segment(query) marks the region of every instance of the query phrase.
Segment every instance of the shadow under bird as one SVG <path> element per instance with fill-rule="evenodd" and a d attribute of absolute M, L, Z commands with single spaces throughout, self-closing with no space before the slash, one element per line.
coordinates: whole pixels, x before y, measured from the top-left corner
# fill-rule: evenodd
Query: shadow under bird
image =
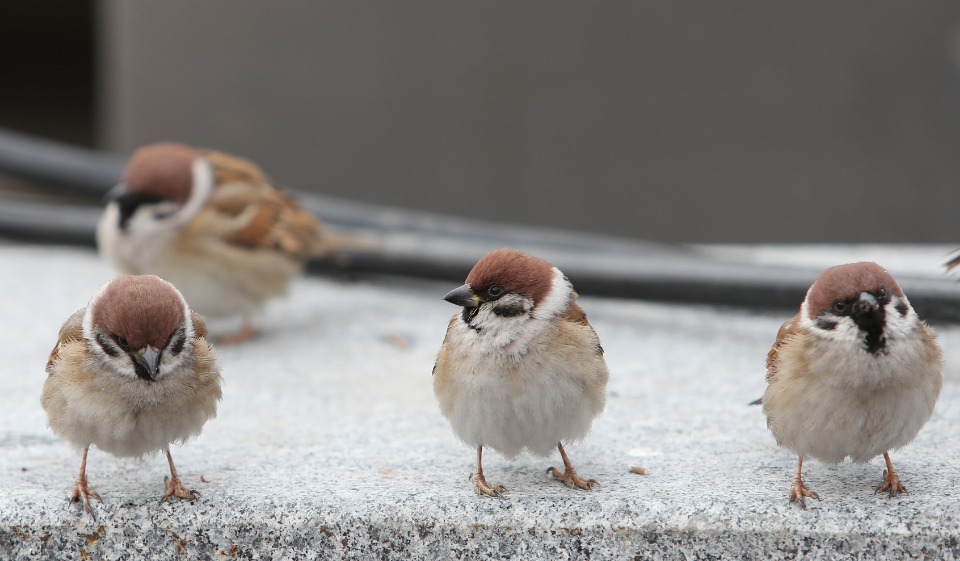
<path fill-rule="evenodd" d="M 433 372 L 434 390 L 441 410 L 459 439 L 477 450 L 477 470 L 469 477 L 478 495 L 500 496 L 505 487 L 487 482 L 482 469 L 483 448 L 490 448 L 512 458 L 524 451 L 544 458 L 557 448 L 564 464 L 563 472 L 552 467 L 546 471 L 572 488 L 591 489 L 597 482 L 578 476 L 564 448 L 564 444 L 585 438 L 595 417 L 601 413 L 605 404 L 605 389 L 609 375 L 598 336 L 575 301 L 577 297 L 569 280 L 556 268 L 541 259 L 508 248 L 490 252 L 476 263 L 463 285 L 447 294 L 445 300 L 464 308 L 450 320 Z"/>
<path fill-rule="evenodd" d="M 205 423 L 215 416 L 221 395 L 221 372 L 213 349 L 206 339 L 206 327 L 201 317 L 191 311 L 183 297 L 173 285 L 155 276 L 121 276 L 112 280 L 99 289 L 87 306 L 74 313 L 61 327 L 58 340 L 48 360 L 41 401 L 52 431 L 82 452 L 82 459 L 71 502 L 81 501 L 88 512 L 94 515 L 88 498 L 100 498 L 87 482 L 86 466 L 89 449 L 93 446 L 119 457 L 138 457 L 161 451 L 165 453 L 170 469 L 161 503 L 172 497 L 194 500 L 199 494 L 184 487 L 177 473 L 169 446 L 199 435 Z"/>
<path fill-rule="evenodd" d="M 871 261 L 831 267 L 822 273 L 810 288 L 798 314 L 784 323 L 767 357 L 767 388 L 761 400 L 767 423 L 778 444 L 794 451 L 799 457 L 789 499 L 805 508 L 804 498 L 820 499 L 817 493 L 805 487 L 801 472 L 804 459 L 811 457 L 836 465 L 848 457 L 857 462 L 865 462 L 882 454 L 887 466 L 876 492 L 889 492 L 891 498 L 906 490 L 892 464 L 890 452 L 911 442 L 931 416 L 942 386 L 942 356 L 934 331 L 918 317 L 898 283 L 886 270 Z"/>

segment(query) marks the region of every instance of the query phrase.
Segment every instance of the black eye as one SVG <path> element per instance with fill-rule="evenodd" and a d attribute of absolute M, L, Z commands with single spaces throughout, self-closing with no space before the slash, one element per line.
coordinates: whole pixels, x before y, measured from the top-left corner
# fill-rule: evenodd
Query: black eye
<path fill-rule="evenodd" d="M 833 305 L 833 311 L 837 313 L 844 314 L 847 310 L 847 303 L 842 300 L 836 300 Z"/>
<path fill-rule="evenodd" d="M 498 297 L 502 295 L 504 291 L 503 287 L 499 285 L 492 285 L 487 291 L 491 297 Z"/>
<path fill-rule="evenodd" d="M 880 300 L 885 300 L 887 296 L 887 294 L 884 288 L 882 286 L 877 292 L 877 298 Z"/>
<path fill-rule="evenodd" d="M 128 351 L 131 349 L 126 339 L 120 336 L 114 335 L 114 340 L 119 347 L 124 351 Z"/>

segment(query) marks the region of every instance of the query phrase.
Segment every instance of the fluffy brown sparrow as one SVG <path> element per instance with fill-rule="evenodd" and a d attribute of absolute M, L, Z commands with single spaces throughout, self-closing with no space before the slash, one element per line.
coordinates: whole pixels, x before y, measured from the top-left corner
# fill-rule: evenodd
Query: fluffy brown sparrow
<path fill-rule="evenodd" d="M 316 218 L 275 187 L 259 167 L 246 160 L 234 156 L 172 143 L 161 143 L 142 147 L 131 156 L 119 184 L 110 192 L 108 205 L 98 225 L 97 240 L 101 253 L 124 274 L 156 274 L 178 286 L 192 307 L 206 316 L 243 316 L 244 324 L 240 332 L 219 341 L 225 343 L 241 342 L 254 334 L 249 318 L 267 299 L 284 293 L 291 279 L 301 271 L 306 259 L 327 255 L 338 250 L 370 245 L 352 236 L 337 236 L 325 231 Z"/>
<path fill-rule="evenodd" d="M 509 248 L 490 252 L 477 262 L 467 277 L 466 284 L 448 293 L 444 299 L 464 308 L 450 320 L 433 372 L 434 390 L 441 409 L 459 440 L 477 449 L 477 471 L 469 477 L 477 493 L 498 497 L 505 487 L 487 483 L 482 470 L 482 453 L 485 446 L 512 458 L 525 451 L 546 457 L 557 447 L 564 464 L 564 472 L 552 467 L 546 471 L 572 488 L 591 489 L 597 482 L 578 477 L 562 445 L 586 437 L 594 418 L 604 409 L 608 372 L 598 336 L 575 301 L 577 296 L 566 276 L 546 261 Z"/>
<path fill-rule="evenodd" d="M 888 272 L 875 263 L 863 262 L 832 267 L 823 272 L 810 288 L 798 314 L 783 324 L 767 357 L 767 388 L 761 402 L 769 427 L 779 444 L 800 455 L 789 499 L 805 507 L 804 497 L 819 499 L 818 495 L 805 487 L 800 473 L 805 456 L 836 464 L 849 457 L 856 462 L 866 462 L 882 453 L 887 466 L 876 492 L 888 491 L 891 497 L 906 490 L 892 464 L 888 452 L 910 443 L 932 414 L 942 385 L 941 354 L 934 331 L 919 319 L 897 282 Z"/>
<path fill-rule="evenodd" d="M 161 503 L 171 497 L 194 500 L 199 494 L 182 487 L 168 445 L 199 435 L 204 424 L 216 415 L 217 404 L 221 397 L 221 375 L 214 351 L 206 339 L 206 327 L 201 317 L 191 311 L 183 297 L 172 284 L 156 276 L 119 276 L 100 288 L 86 307 L 74 313 L 61 327 L 58 340 L 49 357 L 41 400 L 53 432 L 83 452 L 80 470 L 70 502 L 82 501 L 86 510 L 93 515 L 88 497 L 100 498 L 88 485 L 85 470 L 88 451 L 91 445 L 117 456 L 138 457 L 161 450 L 165 452 L 171 472 Z"/>

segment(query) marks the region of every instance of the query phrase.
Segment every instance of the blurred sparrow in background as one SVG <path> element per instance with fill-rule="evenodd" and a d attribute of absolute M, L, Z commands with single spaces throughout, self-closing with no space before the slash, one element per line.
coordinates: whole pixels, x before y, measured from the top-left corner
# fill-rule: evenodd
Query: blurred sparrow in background
<path fill-rule="evenodd" d="M 329 255 L 343 249 L 371 247 L 369 242 L 353 236 L 338 236 L 325 231 L 317 219 L 284 193 L 276 189 L 260 168 L 247 160 L 221 153 L 170 143 L 143 146 L 131 156 L 119 184 L 110 192 L 108 205 L 98 225 L 97 240 L 101 253 L 124 274 L 156 274 L 178 286 L 192 307 L 208 317 L 242 316 L 244 323 L 241 331 L 218 340 L 222 343 L 236 343 L 250 338 L 254 334 L 250 318 L 269 298 L 284 294 L 292 278 L 301 272 L 307 259 Z"/>
<path fill-rule="evenodd" d="M 564 472 L 552 467 L 546 471 L 572 488 L 591 489 L 597 482 L 578 477 L 562 445 L 586 437 L 594 418 L 603 410 L 608 373 L 599 339 L 575 300 L 577 296 L 567 278 L 559 270 L 543 260 L 515 250 L 503 249 L 486 254 L 472 269 L 464 285 L 447 294 L 444 299 L 464 308 L 450 320 L 433 372 L 435 392 L 443 415 L 449 420 L 457 438 L 477 449 L 477 470 L 470 478 L 477 493 L 498 497 L 505 487 L 486 482 L 482 468 L 483 447 L 491 448 L 511 458 L 523 451 L 545 457 L 557 448 L 564 464 Z"/>

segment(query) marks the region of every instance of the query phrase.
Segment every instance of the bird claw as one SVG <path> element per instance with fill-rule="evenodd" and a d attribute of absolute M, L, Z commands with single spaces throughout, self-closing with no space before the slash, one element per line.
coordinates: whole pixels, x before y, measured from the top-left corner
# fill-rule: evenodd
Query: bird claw
<path fill-rule="evenodd" d="M 883 475 L 884 480 L 875 490 L 875 494 L 887 491 L 892 499 L 901 493 L 906 494 L 910 494 L 903 485 L 898 475 L 895 471 L 891 472 L 884 470 Z"/>
<path fill-rule="evenodd" d="M 223 346 L 234 345 L 244 343 L 254 338 L 257 334 L 254 328 L 249 322 L 245 322 L 241 329 L 235 332 L 219 337 L 216 341 L 217 346 Z"/>
<path fill-rule="evenodd" d="M 198 491 L 190 490 L 183 487 L 179 477 L 172 478 L 168 477 L 164 477 L 164 480 L 166 491 L 160 501 L 161 505 L 171 497 L 175 497 L 186 500 L 193 501 L 200 497 L 201 495 Z"/>
<path fill-rule="evenodd" d="M 90 504 L 89 499 L 91 497 L 102 503 L 102 500 L 98 493 L 92 489 L 87 485 L 86 480 L 78 480 L 75 485 L 74 489 L 69 501 L 69 505 L 78 502 L 82 502 L 85 510 L 96 520 L 96 516 Z"/>
<path fill-rule="evenodd" d="M 795 481 L 791 487 L 790 502 L 798 502 L 801 508 L 806 509 L 805 497 L 811 498 L 817 500 L 821 500 L 818 494 L 815 492 L 806 488 L 801 481 Z"/>
<path fill-rule="evenodd" d="M 483 475 L 479 473 L 471 474 L 469 479 L 473 483 L 474 488 L 478 495 L 485 495 L 493 497 L 502 497 L 502 492 L 506 490 L 504 486 L 495 484 L 491 485 L 485 479 Z"/>
<path fill-rule="evenodd" d="M 551 467 L 546 470 L 546 473 L 554 475 L 552 476 L 561 481 L 571 488 L 577 488 L 585 490 L 590 490 L 595 486 L 600 485 L 597 481 L 592 479 L 588 480 L 583 479 L 576 475 L 575 469 L 571 468 L 561 473 L 558 469 Z"/>

